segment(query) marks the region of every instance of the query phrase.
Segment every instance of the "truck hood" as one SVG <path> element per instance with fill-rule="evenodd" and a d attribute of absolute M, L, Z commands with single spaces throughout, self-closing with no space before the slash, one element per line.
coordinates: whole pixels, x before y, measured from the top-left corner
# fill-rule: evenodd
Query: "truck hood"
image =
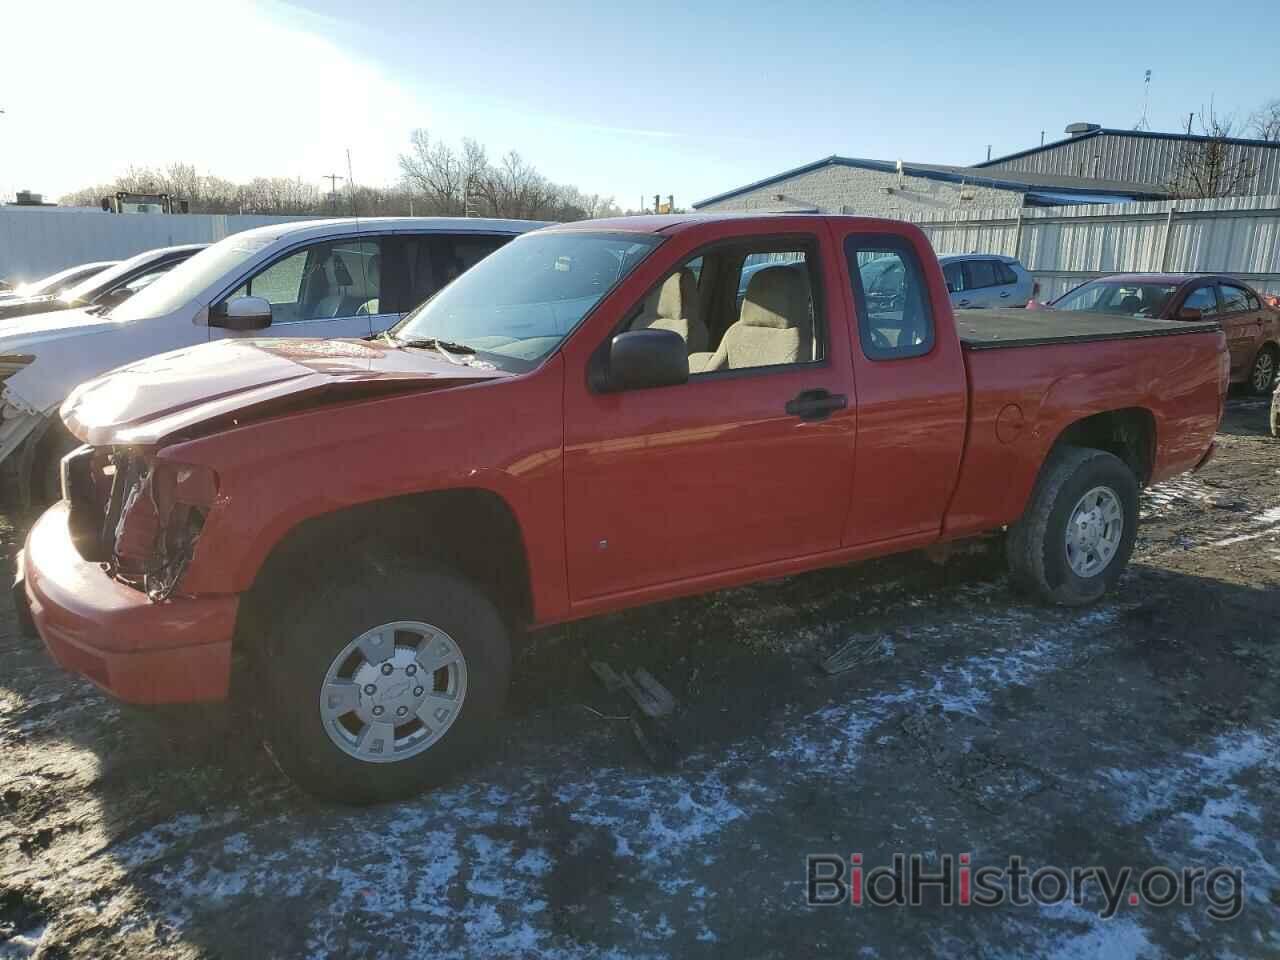
<path fill-rule="evenodd" d="M 398 348 L 381 341 L 272 338 L 223 340 L 161 354 L 120 368 L 78 386 L 62 405 L 61 414 L 72 434 L 95 447 L 112 444 L 153 445 L 176 435 L 191 437 L 209 433 L 225 425 L 239 425 L 289 410 L 391 394 L 431 390 L 511 376 L 471 357 L 454 363 L 431 350 Z"/>

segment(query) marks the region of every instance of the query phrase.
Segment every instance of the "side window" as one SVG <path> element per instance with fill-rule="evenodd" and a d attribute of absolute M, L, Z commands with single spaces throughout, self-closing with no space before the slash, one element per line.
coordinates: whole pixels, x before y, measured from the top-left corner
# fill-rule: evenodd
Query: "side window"
<path fill-rule="evenodd" d="M 453 254 L 459 273 L 469 269 L 481 260 L 510 241 L 511 237 L 482 237 L 456 237 L 452 239 Z"/>
<path fill-rule="evenodd" d="M 1009 285 L 1016 284 L 1018 280 L 1017 276 L 1007 263 L 999 261 L 994 261 L 994 266 L 997 276 L 998 283 L 1002 285 Z"/>
<path fill-rule="evenodd" d="M 944 276 L 949 293 L 954 293 L 963 292 L 966 288 L 964 282 L 964 276 L 961 264 L 957 262 L 947 264 L 944 268 Z"/>
<path fill-rule="evenodd" d="M 863 353 L 871 360 L 897 359 L 921 356 L 931 351 L 935 338 L 932 308 L 923 271 L 915 250 L 907 241 L 895 236 L 853 236 L 846 238 L 845 251 L 857 314 L 859 337 Z M 885 288 L 879 279 L 888 273 L 901 278 L 893 288 Z"/>
<path fill-rule="evenodd" d="M 997 284 L 993 262 L 989 260 L 972 260 L 964 263 L 967 282 L 966 289 L 978 289 L 993 286 Z"/>
<path fill-rule="evenodd" d="M 1222 301 L 1222 313 L 1227 314 L 1248 311 L 1247 291 L 1242 288 L 1232 285 L 1220 284 L 1219 288 Z"/>
<path fill-rule="evenodd" d="M 1203 317 L 1210 317 L 1217 314 L 1217 302 L 1213 285 L 1198 287 L 1189 294 L 1182 304 L 1183 308 L 1192 308 L 1200 310 Z"/>
<path fill-rule="evenodd" d="M 674 329 L 685 337 L 690 349 L 689 360 L 691 376 L 722 371 L 815 362 L 825 357 L 825 332 L 822 328 L 815 254 L 811 250 L 778 248 L 765 250 L 735 245 L 689 260 L 647 297 L 638 325 Z M 719 292 L 714 297 L 702 298 L 699 279 L 714 278 Z"/>
<path fill-rule="evenodd" d="M 1251 291 L 1246 291 L 1246 295 L 1248 304 L 1248 309 L 1251 311 L 1258 311 L 1262 309 L 1261 303 L 1256 295 Z"/>
<path fill-rule="evenodd" d="M 273 324 L 341 318 L 377 312 L 380 289 L 380 268 L 379 245 L 376 241 L 326 241 L 289 254 L 265 267 L 229 296 L 249 295 L 266 299 L 272 308 Z"/>

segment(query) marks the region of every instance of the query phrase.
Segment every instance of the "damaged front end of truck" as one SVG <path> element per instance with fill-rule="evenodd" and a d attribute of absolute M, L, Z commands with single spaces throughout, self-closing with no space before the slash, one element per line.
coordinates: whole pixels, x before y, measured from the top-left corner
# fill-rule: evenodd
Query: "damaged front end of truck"
<path fill-rule="evenodd" d="M 62 459 L 63 496 L 69 503 L 72 542 L 83 559 L 102 564 L 113 579 L 144 592 L 154 602 L 165 600 L 178 590 L 217 494 L 217 475 L 207 467 L 175 464 L 139 448 L 82 446 Z"/>

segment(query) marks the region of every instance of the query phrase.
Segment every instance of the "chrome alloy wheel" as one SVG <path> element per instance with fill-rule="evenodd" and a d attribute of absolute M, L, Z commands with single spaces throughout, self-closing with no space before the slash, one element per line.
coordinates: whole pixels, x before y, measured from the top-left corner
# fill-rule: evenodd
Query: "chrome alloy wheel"
<path fill-rule="evenodd" d="M 1124 530 L 1124 517 L 1122 505 L 1116 493 L 1108 487 L 1100 486 L 1091 489 L 1081 497 L 1070 514 L 1066 530 L 1066 555 L 1070 568 L 1078 577 L 1089 578 L 1101 573 L 1111 562 L 1119 548 Z"/>
<path fill-rule="evenodd" d="M 1257 357 L 1254 365 L 1251 385 L 1256 393 L 1264 393 L 1272 384 L 1276 374 L 1274 356 L 1270 349 L 1264 349 Z"/>
<path fill-rule="evenodd" d="M 461 712 L 467 690 L 467 666 L 459 646 L 446 632 L 427 623 L 399 620 L 376 627 L 351 640 L 334 658 L 326 674 L 319 698 L 320 715 L 326 732 L 333 743 L 350 756 L 365 762 L 393 762 L 407 759 L 431 747 L 447 732 Z"/>

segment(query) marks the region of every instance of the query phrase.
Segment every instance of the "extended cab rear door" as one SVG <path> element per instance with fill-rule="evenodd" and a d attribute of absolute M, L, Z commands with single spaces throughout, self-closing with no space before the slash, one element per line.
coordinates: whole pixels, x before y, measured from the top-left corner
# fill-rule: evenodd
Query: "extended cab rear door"
<path fill-rule="evenodd" d="M 907 226 L 889 232 L 860 229 L 856 220 L 832 222 L 841 254 L 845 316 L 842 325 L 852 327 L 850 347 L 858 409 L 857 461 L 843 541 L 847 547 L 895 540 L 926 541 L 938 533 L 957 479 L 967 428 L 967 393 L 965 367 L 942 274 L 923 232 Z M 904 277 L 900 295 L 890 301 L 873 295 L 862 281 L 863 275 L 884 270 L 877 262 L 887 258 L 900 261 Z"/>
<path fill-rule="evenodd" d="M 759 565 L 838 549 L 853 475 L 855 427 L 847 320 L 838 255 L 822 220 L 769 221 L 769 235 L 747 221 L 688 228 L 658 248 L 591 318 L 566 349 L 564 465 L 567 566 L 571 597 L 580 607 L 620 593 L 671 592 L 708 585 L 708 578 Z M 619 332 L 651 325 L 646 310 L 669 278 L 686 268 L 697 280 L 680 291 L 681 317 L 662 319 L 662 324 L 707 329 L 709 350 L 692 349 L 697 367 L 714 366 L 679 385 L 612 393 L 594 392 L 588 378 L 589 359 Z M 740 307 L 737 297 L 744 267 L 749 273 Z M 666 297 L 665 312 L 677 312 Z"/>

